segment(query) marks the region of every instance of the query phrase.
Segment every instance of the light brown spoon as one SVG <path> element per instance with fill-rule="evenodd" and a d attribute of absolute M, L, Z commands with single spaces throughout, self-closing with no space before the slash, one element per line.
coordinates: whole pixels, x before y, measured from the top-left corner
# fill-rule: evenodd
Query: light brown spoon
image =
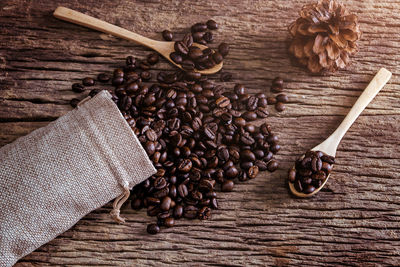
<path fill-rule="evenodd" d="M 337 148 L 340 142 L 345 134 L 354 122 L 371 101 L 391 78 L 392 73 L 385 68 L 381 68 L 361 95 L 351 109 L 343 121 L 335 131 L 334 133 L 330 135 L 327 139 L 320 144 L 313 148 L 312 151 L 321 151 L 328 155 L 335 157 Z M 317 193 L 324 187 L 328 180 L 330 175 L 328 176 L 320 187 L 315 189 L 316 190 L 309 194 L 305 194 L 296 190 L 293 183 L 289 182 L 289 186 L 290 190 L 295 196 L 300 197 L 311 197 Z"/>
<path fill-rule="evenodd" d="M 160 41 L 153 40 L 122 28 L 111 24 L 106 22 L 84 14 L 64 7 L 58 7 L 53 14 L 56 18 L 73 23 L 77 24 L 99 31 L 109 34 L 131 41 L 138 43 L 156 51 L 163 56 L 173 64 L 180 68 L 182 67 L 171 60 L 170 55 L 174 50 L 174 42 Z M 204 74 L 212 74 L 218 72 L 223 67 L 223 62 L 222 62 L 209 69 L 201 70 L 194 70 L 197 72 Z M 200 44 L 194 43 L 194 45 L 202 49 L 202 50 L 208 47 Z"/>

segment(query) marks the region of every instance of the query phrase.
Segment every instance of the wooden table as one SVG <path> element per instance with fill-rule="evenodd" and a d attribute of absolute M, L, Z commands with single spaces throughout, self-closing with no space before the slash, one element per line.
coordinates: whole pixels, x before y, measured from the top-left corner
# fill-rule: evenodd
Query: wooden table
<path fill-rule="evenodd" d="M 78 95 L 70 90 L 72 83 L 122 65 L 127 54 L 142 57 L 148 54 L 147 49 L 113 37 L 60 21 L 52 17 L 52 13 L 59 4 L 84 12 L 152 38 L 160 39 L 160 31 L 167 28 L 182 34 L 192 23 L 213 18 L 221 25 L 216 42 L 224 40 L 232 45 L 231 53 L 226 61 L 224 70 L 234 73 L 235 79 L 226 86 L 241 81 L 253 92 L 269 92 L 271 79 L 279 75 L 284 78 L 290 101 L 285 112 L 279 114 L 271 109 L 271 116 L 267 119 L 279 135 L 283 148 L 277 157 L 281 164 L 280 170 L 274 173 L 265 172 L 256 179 L 236 186 L 233 193 L 219 193 L 220 207 L 209 221 L 195 221 L 179 220 L 176 227 L 164 230 L 157 236 L 145 234 L 146 223 L 154 221 L 143 212 L 136 212 L 127 207 L 123 212 L 129 222 L 121 226 L 113 223 L 109 216 L 110 205 L 90 213 L 70 230 L 21 260 L 17 266 L 45 266 L 54 265 L 81 266 L 214 265 L 218 266 L 285 265 L 395 265 L 400 263 L 400 92 L 399 88 L 400 34 L 400 0 L 384 0 L 346 1 L 349 8 L 359 14 L 363 35 L 358 52 L 350 69 L 328 76 L 313 76 L 291 63 L 287 53 L 287 25 L 296 18 L 299 8 L 309 1 L 245 1 L 241 0 L 221 1 L 131 1 L 127 0 L 105 1 L 88 0 L 84 1 L 4 0 L 0 4 L 0 146 L 4 145 L 52 121 L 70 110 L 69 100 Z M 298 155 L 322 141 L 336 128 L 379 67 L 386 67 L 394 73 L 393 78 L 364 112 L 346 135 L 338 150 L 337 165 L 327 186 L 315 198 L 303 200 L 292 198 L 288 193 L 285 183 L 287 170 Z M 159 69 L 170 69 L 170 65 L 163 61 Z"/>

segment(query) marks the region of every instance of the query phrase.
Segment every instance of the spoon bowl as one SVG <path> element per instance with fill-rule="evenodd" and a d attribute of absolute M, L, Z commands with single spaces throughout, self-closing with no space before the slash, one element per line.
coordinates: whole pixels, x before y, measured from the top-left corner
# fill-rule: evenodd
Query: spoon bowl
<path fill-rule="evenodd" d="M 384 86 L 390 79 L 392 74 L 391 72 L 384 68 L 381 68 L 360 96 L 347 115 L 343 121 L 335 131 L 324 141 L 320 144 L 313 148 L 312 151 L 320 151 L 330 156 L 335 157 L 338 146 L 343 137 L 348 130 L 361 113 Z M 290 191 L 295 196 L 304 198 L 313 196 L 317 193 L 324 187 L 330 177 L 330 173 L 324 181 L 320 187 L 316 188 L 313 192 L 308 194 L 297 191 L 293 182 L 288 181 Z"/>
<path fill-rule="evenodd" d="M 117 26 L 98 19 L 73 10 L 68 8 L 62 7 L 58 7 L 53 14 L 56 18 L 73 23 L 86 27 L 109 34 L 131 41 L 138 43 L 156 51 L 173 64 L 178 67 L 182 69 L 182 65 L 176 64 L 170 57 L 170 53 L 175 52 L 174 45 L 175 42 L 159 41 L 148 38 L 132 32 Z M 201 70 L 194 70 L 197 72 L 204 74 L 212 74 L 220 71 L 224 63 L 222 62 L 209 69 Z M 193 44 L 203 50 L 209 47 L 196 43 Z"/>

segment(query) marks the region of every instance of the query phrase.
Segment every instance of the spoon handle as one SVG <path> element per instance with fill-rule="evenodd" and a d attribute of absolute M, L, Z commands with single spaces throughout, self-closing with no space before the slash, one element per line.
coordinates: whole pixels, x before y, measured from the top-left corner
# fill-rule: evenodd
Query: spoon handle
<path fill-rule="evenodd" d="M 361 113 L 378 93 L 390 79 L 392 74 L 391 72 L 384 68 L 381 68 L 375 76 L 367 87 L 360 96 L 347 115 L 339 126 L 335 131 L 328 139 L 318 146 L 319 150 L 323 151 L 330 155 L 335 156 L 337 148 L 341 140 L 345 134 L 351 126 Z"/>
<path fill-rule="evenodd" d="M 53 14 L 56 18 L 73 23 L 89 28 L 109 34 L 138 43 L 145 46 L 155 50 L 161 42 L 147 38 L 138 34 L 132 32 L 122 28 L 98 19 L 73 10 L 68 8 L 62 7 L 60 6 L 55 10 Z"/>

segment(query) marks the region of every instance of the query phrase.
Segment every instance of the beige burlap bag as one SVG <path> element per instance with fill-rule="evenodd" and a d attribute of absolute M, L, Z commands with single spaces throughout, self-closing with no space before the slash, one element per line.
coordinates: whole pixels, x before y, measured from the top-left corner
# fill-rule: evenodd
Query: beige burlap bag
<path fill-rule="evenodd" d="M 118 221 L 124 220 L 119 216 L 119 208 L 129 195 L 129 189 L 152 175 L 156 171 L 140 143 L 107 92 L 102 92 L 59 119 L 5 146 L 0 149 L 0 266 L 12 266 L 16 261 L 70 228 L 80 219 L 91 211 L 100 207 L 115 198 L 114 207 L 111 213 L 112 217 Z"/>

